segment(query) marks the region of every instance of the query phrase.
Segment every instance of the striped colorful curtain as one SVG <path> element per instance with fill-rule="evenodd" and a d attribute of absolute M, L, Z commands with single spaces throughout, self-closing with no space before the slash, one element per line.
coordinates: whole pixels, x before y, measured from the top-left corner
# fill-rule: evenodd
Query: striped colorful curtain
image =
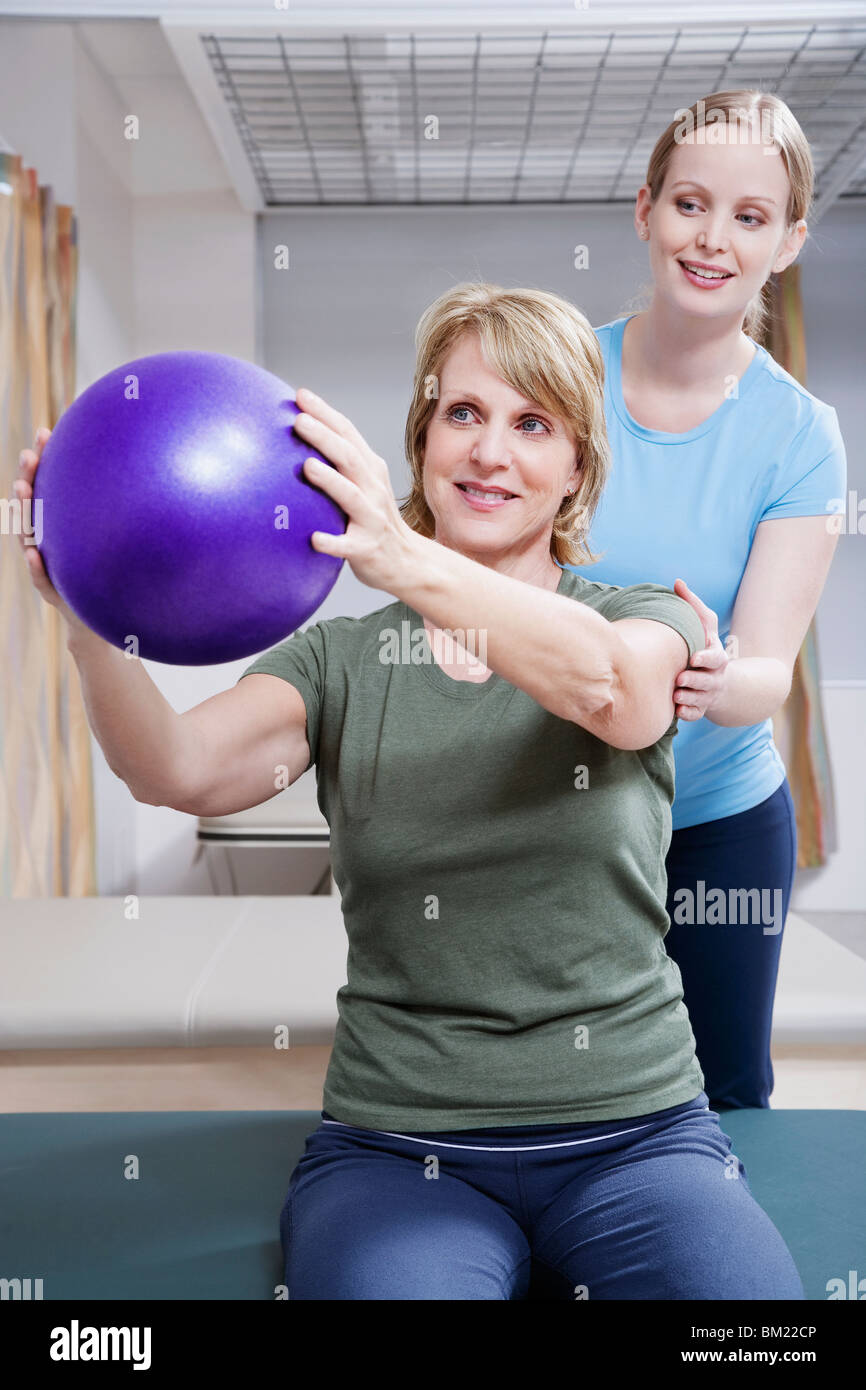
<path fill-rule="evenodd" d="M 836 848 L 835 801 L 820 690 L 819 661 L 815 623 L 811 623 L 795 663 L 791 691 L 785 704 L 773 720 L 774 738 L 784 762 L 796 810 L 798 838 L 798 868 L 813 868 L 825 865 L 828 853 Z M 762 343 L 781 366 L 806 386 L 806 349 L 801 290 L 800 267 L 796 263 L 769 281 L 766 292 L 771 314 Z"/>
<path fill-rule="evenodd" d="M 50 187 L 38 185 L 36 170 L 23 168 L 20 155 L 0 153 L 0 464 L 0 496 L 5 524 L 0 529 L 0 892 L 5 897 L 83 896 L 96 894 L 95 843 L 90 741 L 77 670 L 65 646 L 65 626 L 56 611 L 35 593 L 17 533 L 23 520 L 11 505 L 20 449 L 32 446 L 38 426 L 53 426 L 74 395 L 77 258 L 76 220 L 71 207 L 56 204 Z"/>

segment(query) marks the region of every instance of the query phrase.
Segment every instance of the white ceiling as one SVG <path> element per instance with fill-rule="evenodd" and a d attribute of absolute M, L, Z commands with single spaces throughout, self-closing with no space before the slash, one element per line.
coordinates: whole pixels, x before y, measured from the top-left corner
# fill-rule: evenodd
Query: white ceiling
<path fill-rule="evenodd" d="M 789 100 L 812 143 L 819 179 L 819 214 L 835 197 L 866 193 L 866 0 L 856 4 L 761 0 L 700 13 L 693 0 L 663 6 L 595 0 L 581 13 L 574 0 L 539 6 L 522 0 L 465 0 L 459 5 L 343 4 L 281 0 L 216 1 L 200 8 L 174 0 L 148 6 L 128 0 L 113 4 L 0 0 L 0 13 L 63 16 L 110 11 L 115 18 L 76 21 L 81 42 L 152 136 L 134 149 L 133 192 L 143 194 L 232 188 L 250 210 L 305 204 L 631 200 L 643 178 L 649 149 L 676 109 L 721 86 L 765 86 Z M 426 114 L 440 118 L 439 141 L 418 138 Z M 820 17 L 820 24 L 795 21 L 802 9 Z M 119 17 L 160 11 L 163 21 Z M 539 22 L 548 13 L 556 17 L 555 28 Z"/>
<path fill-rule="evenodd" d="M 251 174 L 260 208 L 316 204 L 630 201 L 642 182 L 652 144 L 677 111 L 707 92 L 755 86 L 776 92 L 791 104 L 811 141 L 820 200 L 846 192 L 866 161 L 866 18 L 858 24 L 732 24 L 726 19 L 711 26 L 664 25 L 650 31 L 614 28 L 550 32 L 529 25 L 519 33 L 496 31 L 415 33 L 286 35 L 272 28 L 240 33 L 214 27 L 165 30 L 203 109 L 215 120 L 215 133 L 247 191 Z"/>
<path fill-rule="evenodd" d="M 814 21 L 818 16 L 825 23 L 866 17 L 865 0 L 726 0 L 725 6 L 701 7 L 692 0 L 574 0 L 415 0 L 300 0 L 0 0 L 0 14 L 60 18 L 161 18 L 203 24 L 273 25 L 276 20 L 285 26 L 358 28 L 379 26 L 416 27 L 461 24 L 491 26 L 532 23 L 541 27 L 597 24 L 708 23 L 747 21 L 754 25 L 767 21 Z"/>

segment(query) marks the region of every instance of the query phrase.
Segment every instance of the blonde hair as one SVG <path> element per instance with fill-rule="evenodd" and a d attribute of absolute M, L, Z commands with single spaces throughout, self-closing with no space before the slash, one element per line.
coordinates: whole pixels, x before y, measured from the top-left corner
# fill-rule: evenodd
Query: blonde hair
<path fill-rule="evenodd" d="M 527 288 L 506 289 L 495 284 L 466 281 L 441 294 L 423 313 L 415 333 L 416 359 L 413 392 L 405 429 L 405 451 L 411 474 L 411 489 L 399 510 L 408 527 L 431 539 L 435 534 L 435 520 L 424 495 L 423 467 L 427 428 L 437 405 L 439 380 L 446 357 L 461 337 L 476 333 L 488 363 L 515 390 L 562 419 L 574 434 L 581 473 L 574 493 L 564 498 L 553 521 L 550 554 L 559 565 L 592 563 L 598 559 L 587 544 L 590 524 L 607 480 L 610 464 L 603 400 L 604 366 L 600 345 L 587 319 L 576 307 L 553 293 Z"/>
<path fill-rule="evenodd" d="M 801 127 L 786 103 L 774 94 L 754 89 L 738 89 L 713 93 L 701 98 L 690 107 L 681 109 L 656 142 L 649 159 L 645 181 L 653 203 L 659 198 L 673 151 L 680 141 L 683 126 L 693 129 L 716 124 L 759 121 L 763 139 L 769 127 L 771 140 L 778 148 L 789 178 L 790 190 L 786 214 L 786 228 L 806 218 L 812 202 L 814 183 L 814 170 L 809 143 Z M 753 339 L 762 336 L 768 324 L 771 300 L 768 280 L 747 308 L 743 328 Z"/>

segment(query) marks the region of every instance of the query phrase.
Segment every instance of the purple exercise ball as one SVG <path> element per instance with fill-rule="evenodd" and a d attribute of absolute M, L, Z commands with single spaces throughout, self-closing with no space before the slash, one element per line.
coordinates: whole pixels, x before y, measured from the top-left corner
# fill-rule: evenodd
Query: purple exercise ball
<path fill-rule="evenodd" d="M 130 649 L 130 637 L 138 639 L 137 655 L 164 663 L 204 666 L 254 655 L 290 635 L 316 611 L 334 585 L 343 560 L 312 549 L 312 532 L 344 533 L 346 513 L 302 474 L 304 459 L 322 456 L 292 431 L 298 410 L 292 389 L 274 375 L 247 361 L 212 352 L 176 351 L 142 357 L 113 370 L 88 387 L 62 415 L 42 453 L 34 483 L 34 500 L 42 503 L 40 552 L 49 578 L 67 604 L 88 627 L 117 647 Z"/>

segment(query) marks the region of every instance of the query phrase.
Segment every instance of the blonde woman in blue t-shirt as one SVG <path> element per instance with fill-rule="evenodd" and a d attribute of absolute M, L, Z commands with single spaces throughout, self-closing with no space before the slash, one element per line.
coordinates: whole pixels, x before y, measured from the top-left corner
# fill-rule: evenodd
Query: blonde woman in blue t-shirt
<path fill-rule="evenodd" d="M 767 1107 L 774 1083 L 769 1044 L 782 935 L 796 867 L 796 820 L 785 769 L 774 744 L 771 720 L 789 693 L 794 662 L 823 588 L 838 536 L 826 517 L 846 494 L 845 452 L 834 408 L 812 395 L 753 340 L 764 319 L 761 286 L 794 261 L 806 236 L 814 173 L 808 142 L 789 108 L 776 95 L 739 90 L 710 94 L 676 116 L 655 144 L 635 207 L 636 232 L 648 245 L 653 284 L 649 308 L 596 329 L 605 357 L 607 426 L 614 466 L 592 528 L 591 543 L 600 560 L 576 571 L 603 582 L 627 585 L 647 579 L 670 585 L 695 605 L 711 646 L 690 664 L 677 690 L 676 790 L 671 847 L 667 856 L 669 931 L 665 947 L 678 966 L 712 1107 Z"/>

